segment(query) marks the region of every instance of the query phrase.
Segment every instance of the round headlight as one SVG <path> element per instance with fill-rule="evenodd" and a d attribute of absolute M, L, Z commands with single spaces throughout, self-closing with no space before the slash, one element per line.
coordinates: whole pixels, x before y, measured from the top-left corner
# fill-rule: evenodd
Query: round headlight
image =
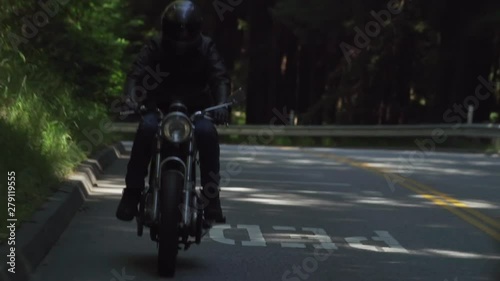
<path fill-rule="evenodd" d="M 163 126 L 163 133 L 167 140 L 174 143 L 181 143 L 187 140 L 191 133 L 191 124 L 187 116 L 183 114 L 179 113 L 173 113 L 168 115 L 165 119 Z"/>

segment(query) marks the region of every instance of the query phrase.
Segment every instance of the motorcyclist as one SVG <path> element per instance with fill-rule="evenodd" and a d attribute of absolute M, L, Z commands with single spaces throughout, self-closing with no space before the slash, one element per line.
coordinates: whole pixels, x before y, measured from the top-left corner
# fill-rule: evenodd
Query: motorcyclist
<path fill-rule="evenodd" d="M 202 34 L 202 16 L 200 8 L 191 1 L 180 0 L 170 3 L 163 12 L 161 33 L 150 40 L 142 49 L 128 74 L 125 88 L 126 102 L 132 108 L 145 107 L 150 109 L 156 106 L 164 110 L 174 99 L 183 102 L 191 113 L 226 101 L 229 94 L 231 82 L 222 58 L 218 52 L 212 39 Z M 118 220 L 131 221 L 138 212 L 138 205 L 152 155 L 152 146 L 158 123 L 153 112 L 144 114 L 136 134 L 127 168 L 126 183 L 116 214 Z M 195 122 L 195 136 L 199 152 L 202 192 L 209 201 L 205 209 L 205 217 L 209 220 L 222 221 L 223 217 L 219 194 L 219 159 L 220 155 L 218 135 L 214 125 L 209 119 L 201 119 Z M 224 108 L 214 111 L 213 116 L 216 124 L 226 123 L 228 119 L 228 110 Z"/>

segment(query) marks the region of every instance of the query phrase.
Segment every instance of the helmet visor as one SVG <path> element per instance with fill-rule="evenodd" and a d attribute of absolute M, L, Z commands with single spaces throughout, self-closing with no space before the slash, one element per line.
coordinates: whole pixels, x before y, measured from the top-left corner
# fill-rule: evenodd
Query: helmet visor
<path fill-rule="evenodd" d="M 170 39 L 179 42 L 190 42 L 196 39 L 199 34 L 200 30 L 200 24 L 192 23 L 182 24 L 178 23 L 166 22 L 164 26 L 164 35 Z"/>

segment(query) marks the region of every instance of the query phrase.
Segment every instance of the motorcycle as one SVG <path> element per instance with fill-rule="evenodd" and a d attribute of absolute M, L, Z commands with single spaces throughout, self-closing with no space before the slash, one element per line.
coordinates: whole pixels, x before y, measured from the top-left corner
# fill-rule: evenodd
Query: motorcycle
<path fill-rule="evenodd" d="M 158 253 L 157 264 L 160 277 L 173 277 L 175 272 L 177 256 L 182 244 L 185 251 L 193 244 L 199 244 L 215 222 L 205 220 L 203 204 L 207 202 L 200 189 L 196 188 L 196 169 L 199 165 L 198 152 L 194 134 L 194 123 L 197 118 L 210 118 L 209 113 L 220 108 L 233 106 L 239 103 L 243 97 L 241 87 L 237 92 L 232 94 L 229 102 L 199 111 L 189 116 L 186 106 L 180 102 L 173 102 L 165 113 L 156 107 L 156 112 L 159 122 L 154 143 L 154 153 L 150 163 L 149 176 L 149 183 L 142 192 L 139 208 L 139 212 L 136 217 L 137 227 L 137 235 L 142 237 L 144 227 L 149 228 L 151 240 L 157 242 Z M 137 113 L 134 111 L 124 111 L 119 114 L 126 115 Z M 225 223 L 225 219 L 215 223 Z"/>

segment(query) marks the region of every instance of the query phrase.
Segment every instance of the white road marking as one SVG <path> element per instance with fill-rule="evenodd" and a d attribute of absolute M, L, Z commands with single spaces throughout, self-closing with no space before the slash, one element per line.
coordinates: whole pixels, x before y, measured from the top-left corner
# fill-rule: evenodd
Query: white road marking
<path fill-rule="evenodd" d="M 249 235 L 250 241 L 242 241 L 242 246 L 267 246 L 266 242 L 261 231 L 259 226 L 257 225 L 237 225 L 238 230 L 239 229 L 246 229 Z"/>
<path fill-rule="evenodd" d="M 231 230 L 243 229 L 247 231 L 250 241 L 241 240 L 241 245 L 247 247 L 265 247 L 269 245 L 264 237 L 259 225 L 248 225 L 240 224 L 233 228 L 229 225 L 217 225 L 212 228 L 209 233 L 209 237 L 216 242 L 228 245 L 236 245 L 236 240 L 227 238 L 226 239 L 224 231 Z M 358 249 L 377 252 L 400 253 L 410 253 L 387 231 L 379 230 L 373 232 L 377 235 L 370 238 L 374 241 L 383 242 L 389 246 L 387 247 L 369 245 L 365 245 L 369 238 L 362 236 L 348 237 L 344 239 L 350 247 Z M 337 246 L 323 228 L 301 227 L 302 231 L 306 231 L 314 233 L 313 235 L 308 234 L 296 233 L 298 228 L 290 226 L 273 226 L 272 228 L 277 231 L 285 231 L 279 235 L 286 238 L 284 240 L 288 238 L 300 240 L 301 239 L 316 240 L 321 243 L 317 243 L 311 244 L 315 249 L 336 250 L 339 248 Z M 295 248 L 302 249 L 307 248 L 306 243 L 292 242 L 280 242 L 281 248 Z M 271 241 L 277 241 L 274 237 Z"/>
<path fill-rule="evenodd" d="M 375 232 L 378 236 L 379 237 L 375 236 L 371 238 L 376 241 L 381 241 L 387 244 L 390 247 L 382 247 L 383 252 L 404 253 L 410 253 L 406 249 L 402 247 L 400 243 L 391 235 L 390 235 L 388 231 L 375 231 Z"/>
<path fill-rule="evenodd" d="M 239 225 L 238 224 L 236 228 L 232 228 L 231 225 L 216 225 L 210 230 L 209 237 L 215 241 L 223 244 L 230 245 L 236 245 L 236 241 L 233 239 L 229 239 L 225 237 L 224 231 L 231 229 L 244 229 L 247 231 L 250 241 L 241 241 L 243 246 L 267 246 L 266 242 L 260 229 L 259 225 Z"/>
<path fill-rule="evenodd" d="M 314 248 L 319 249 L 338 249 L 337 247 L 332 241 L 324 229 L 320 228 L 309 228 L 305 227 L 307 228 L 302 228 L 302 230 L 307 231 L 313 232 L 314 234 L 315 235 L 310 238 L 320 241 L 320 244 L 313 244 Z"/>
<path fill-rule="evenodd" d="M 302 243 L 286 242 L 281 242 L 281 246 L 285 248 L 306 248 L 306 245 Z M 282 231 L 291 231 L 295 232 L 297 228 L 293 227 L 283 226 L 273 226 L 274 231 L 275 230 Z M 292 234 L 288 234 L 289 237 L 293 239 L 300 239 L 301 237 L 300 235 L 291 233 Z"/>
<path fill-rule="evenodd" d="M 359 249 L 372 251 L 379 252 L 404 253 L 409 253 L 409 251 L 402 247 L 400 243 L 391 235 L 390 235 L 388 231 L 374 231 L 378 235 L 371 238 L 376 241 L 380 241 L 385 243 L 390 247 L 382 247 L 370 245 L 365 245 L 361 242 L 370 240 L 365 237 L 351 237 L 345 238 L 346 241 L 351 247 Z"/>
<path fill-rule="evenodd" d="M 235 245 L 235 240 L 231 239 L 227 239 L 224 235 L 224 230 L 231 229 L 231 225 L 216 225 L 210 230 L 209 234 L 210 238 L 217 242 L 224 244 L 231 245 Z"/>
<path fill-rule="evenodd" d="M 346 242 L 350 245 L 348 246 L 359 249 L 373 251 L 377 252 L 381 252 L 382 250 L 380 247 L 367 245 L 364 245 L 360 242 L 365 241 L 369 240 L 365 237 L 349 237 L 345 238 Z"/>

